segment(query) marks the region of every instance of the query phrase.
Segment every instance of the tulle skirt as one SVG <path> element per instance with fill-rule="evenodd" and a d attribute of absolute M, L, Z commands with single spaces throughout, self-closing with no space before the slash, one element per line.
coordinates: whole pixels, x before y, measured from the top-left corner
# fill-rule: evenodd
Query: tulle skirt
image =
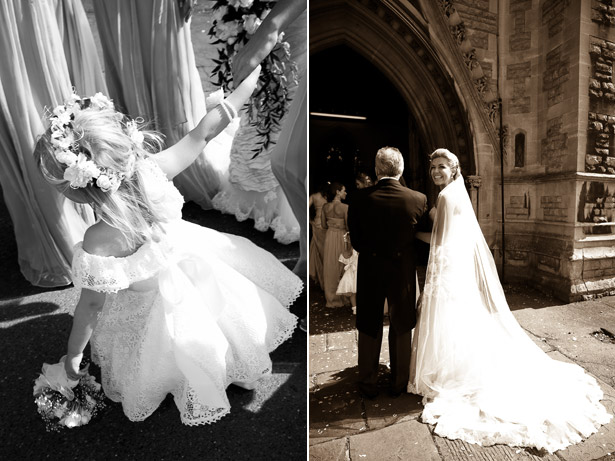
<path fill-rule="evenodd" d="M 123 290 L 107 302 L 92 338 L 93 360 L 101 365 L 103 389 L 109 398 L 122 403 L 124 411 L 130 420 L 140 421 L 148 417 L 169 393 L 173 395 L 183 423 L 191 425 L 208 424 L 218 420 L 231 410 L 225 390 L 231 382 L 252 389 L 256 382 L 271 372 L 270 352 L 292 335 L 297 318 L 287 310 L 301 292 L 303 282 L 272 255 L 243 238 L 222 233 L 182 221 L 167 226 L 167 235 L 174 248 L 174 261 L 159 273 L 152 290 L 142 292 Z"/>

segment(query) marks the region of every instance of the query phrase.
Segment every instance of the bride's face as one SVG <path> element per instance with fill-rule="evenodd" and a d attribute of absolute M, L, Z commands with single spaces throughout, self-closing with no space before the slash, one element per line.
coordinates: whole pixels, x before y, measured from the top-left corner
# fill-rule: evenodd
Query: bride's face
<path fill-rule="evenodd" d="M 453 178 L 453 172 L 446 158 L 439 157 L 432 160 L 430 167 L 430 173 L 435 185 L 443 188 L 451 182 Z"/>

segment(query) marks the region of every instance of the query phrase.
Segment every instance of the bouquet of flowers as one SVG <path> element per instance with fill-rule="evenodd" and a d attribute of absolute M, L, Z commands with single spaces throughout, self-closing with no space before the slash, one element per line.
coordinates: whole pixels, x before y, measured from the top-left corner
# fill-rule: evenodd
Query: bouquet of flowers
<path fill-rule="evenodd" d="M 281 129 L 281 120 L 288 110 L 291 100 L 288 87 L 289 81 L 297 85 L 297 64 L 291 59 L 290 45 L 281 34 L 277 44 L 261 64 L 261 72 L 257 89 L 248 103 L 249 122 L 255 126 L 259 137 L 253 158 L 269 146 L 273 134 Z M 215 67 L 212 71 L 213 83 L 229 91 L 232 80 L 231 59 L 255 32 L 272 8 L 276 1 L 246 0 L 218 0 L 214 5 L 214 22 L 208 34 L 215 39 L 213 43 L 225 45 L 218 50 L 219 55 Z"/>
<path fill-rule="evenodd" d="M 106 406 L 104 402 L 104 394 L 101 389 L 101 385 L 87 371 L 89 365 L 85 368 L 83 376 L 78 381 L 68 380 L 64 366 L 65 356 L 57 363 L 52 365 L 45 363 L 42 368 L 42 373 L 35 381 L 33 395 L 38 411 L 45 423 L 47 431 L 59 431 L 63 427 L 71 428 L 87 424 L 96 414 Z"/>

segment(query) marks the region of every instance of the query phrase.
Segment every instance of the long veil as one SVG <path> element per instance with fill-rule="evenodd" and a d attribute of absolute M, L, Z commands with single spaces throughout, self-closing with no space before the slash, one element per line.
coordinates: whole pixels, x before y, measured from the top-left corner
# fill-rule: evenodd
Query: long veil
<path fill-rule="evenodd" d="M 491 252 L 483 236 L 465 187 L 463 177 L 459 176 L 442 190 L 438 197 L 425 285 L 419 309 L 419 319 L 414 333 L 409 390 L 424 396 L 423 421 L 436 425 L 435 431 L 440 435 L 483 444 L 503 443 L 521 446 L 534 446 L 552 451 L 577 441 L 596 431 L 599 426 L 609 421 L 610 417 L 600 402 L 602 392 L 595 379 L 578 366 L 551 359 L 524 332 L 509 309 Z"/>

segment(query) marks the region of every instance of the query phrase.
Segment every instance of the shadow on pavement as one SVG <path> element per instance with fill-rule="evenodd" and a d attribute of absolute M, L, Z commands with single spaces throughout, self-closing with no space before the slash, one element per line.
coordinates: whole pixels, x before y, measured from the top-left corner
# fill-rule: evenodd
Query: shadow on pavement
<path fill-rule="evenodd" d="M 60 308 L 57 304 L 45 302 L 35 302 L 23 305 L 15 303 L 0 305 L 0 323 L 13 321 L 33 316 L 39 316 L 53 313 Z"/>
<path fill-rule="evenodd" d="M 378 386 L 380 393 L 375 399 L 367 399 L 362 397 L 357 387 L 357 381 L 358 371 L 357 367 L 351 367 L 334 373 L 322 375 L 316 378 L 320 382 L 314 383 L 310 393 L 310 439 L 312 444 L 331 439 L 354 434 L 373 429 L 390 425 L 402 419 L 416 418 L 422 410 L 422 397 L 412 394 L 403 394 L 395 399 L 387 394 L 390 372 L 382 363 L 379 368 L 379 379 Z"/>

